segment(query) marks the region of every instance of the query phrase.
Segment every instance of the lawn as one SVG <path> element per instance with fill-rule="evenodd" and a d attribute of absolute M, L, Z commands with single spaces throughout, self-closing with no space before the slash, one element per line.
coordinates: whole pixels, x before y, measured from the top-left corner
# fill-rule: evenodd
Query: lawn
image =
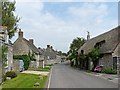
<path fill-rule="evenodd" d="M 38 71 L 49 72 L 52 66 L 53 65 L 46 65 L 45 68 L 29 68 L 28 70 Z"/>
<path fill-rule="evenodd" d="M 44 78 L 40 79 L 39 76 L 41 75 L 27 74 L 20 74 L 15 78 L 10 80 L 6 80 L 3 84 L 2 87 L 5 88 L 45 88 L 45 85 L 47 80 L 47 76 L 41 76 Z M 37 87 L 33 85 L 37 82 L 41 83 L 39 84 L 41 85 Z"/>

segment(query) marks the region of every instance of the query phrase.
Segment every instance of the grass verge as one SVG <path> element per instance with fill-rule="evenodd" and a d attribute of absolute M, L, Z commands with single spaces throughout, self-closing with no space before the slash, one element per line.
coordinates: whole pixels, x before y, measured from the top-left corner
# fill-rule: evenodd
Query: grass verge
<path fill-rule="evenodd" d="M 38 71 L 49 72 L 52 66 L 53 65 L 46 65 L 45 68 L 29 68 L 28 70 Z"/>
<path fill-rule="evenodd" d="M 10 80 L 6 80 L 2 85 L 3 90 L 5 89 L 3 88 L 16 88 L 16 89 L 17 90 L 17 88 L 41 88 L 45 88 L 45 85 L 47 80 L 47 76 L 42 76 L 42 78 L 38 77 L 41 75 L 27 74 L 19 74 L 17 77 Z M 37 82 L 41 83 L 39 84 L 41 85 L 37 87 L 33 85 Z"/>

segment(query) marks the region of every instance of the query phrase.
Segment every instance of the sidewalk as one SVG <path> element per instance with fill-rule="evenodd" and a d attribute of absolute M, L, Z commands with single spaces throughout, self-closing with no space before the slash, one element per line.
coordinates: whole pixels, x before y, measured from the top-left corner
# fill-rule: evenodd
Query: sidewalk
<path fill-rule="evenodd" d="M 97 77 L 105 79 L 113 82 L 114 83 L 119 83 L 120 85 L 120 82 L 117 82 L 120 81 L 120 76 L 119 78 L 118 75 L 110 74 L 99 73 L 93 72 L 86 72 L 87 74 L 96 76 Z M 119 80 L 118 80 L 118 79 L 119 79 Z"/>

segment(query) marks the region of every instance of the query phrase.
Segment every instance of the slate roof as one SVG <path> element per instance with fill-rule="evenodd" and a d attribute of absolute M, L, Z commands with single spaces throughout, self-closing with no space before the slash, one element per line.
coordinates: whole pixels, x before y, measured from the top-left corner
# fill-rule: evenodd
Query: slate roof
<path fill-rule="evenodd" d="M 90 49 L 93 49 L 97 42 L 98 43 L 102 41 L 106 41 L 105 42 L 100 48 L 100 52 L 103 53 L 113 53 L 116 48 L 120 42 L 120 26 L 117 27 L 107 32 L 102 34 L 87 41 L 86 42 L 78 51 L 78 54 L 80 54 L 82 49 L 83 51 L 84 49 L 84 53 L 87 54 L 92 50 Z"/>

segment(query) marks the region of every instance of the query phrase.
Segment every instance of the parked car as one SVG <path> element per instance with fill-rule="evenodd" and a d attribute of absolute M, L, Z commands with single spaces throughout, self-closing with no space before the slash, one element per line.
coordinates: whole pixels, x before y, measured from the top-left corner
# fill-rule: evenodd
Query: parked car
<path fill-rule="evenodd" d="M 103 68 L 103 65 L 97 65 L 94 70 L 96 72 L 101 72 Z"/>

